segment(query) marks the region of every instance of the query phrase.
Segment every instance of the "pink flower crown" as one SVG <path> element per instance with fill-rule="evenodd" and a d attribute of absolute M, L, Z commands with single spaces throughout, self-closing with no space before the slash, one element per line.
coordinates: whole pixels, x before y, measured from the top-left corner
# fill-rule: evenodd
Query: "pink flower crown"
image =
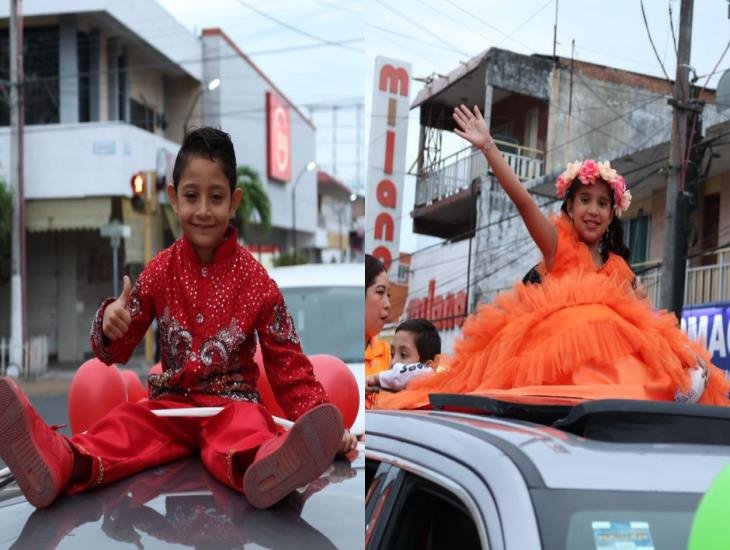
<path fill-rule="evenodd" d="M 576 177 L 585 185 L 592 185 L 601 180 L 606 182 L 614 192 L 614 210 L 616 215 L 620 217 L 622 213 L 628 209 L 631 203 L 631 193 L 626 187 L 625 179 L 610 167 L 610 161 L 597 162 L 591 158 L 581 162 L 577 161 L 567 164 L 566 169 L 558 178 L 556 183 L 557 197 L 563 199 Z"/>

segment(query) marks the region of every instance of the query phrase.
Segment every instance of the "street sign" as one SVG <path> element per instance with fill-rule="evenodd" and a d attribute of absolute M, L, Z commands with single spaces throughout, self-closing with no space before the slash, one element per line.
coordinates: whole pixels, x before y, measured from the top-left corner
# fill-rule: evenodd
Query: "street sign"
<path fill-rule="evenodd" d="M 131 228 L 128 224 L 123 224 L 118 220 L 113 220 L 108 223 L 100 227 L 100 233 L 102 237 L 106 237 L 111 238 L 118 237 L 129 238 L 131 235 Z"/>
<path fill-rule="evenodd" d="M 129 238 L 131 235 L 131 226 L 122 223 L 118 220 L 111 220 L 110 222 L 100 227 L 100 233 L 102 237 L 110 238 L 113 251 L 113 286 L 114 296 L 118 295 L 118 250 L 121 243 L 121 238 Z"/>

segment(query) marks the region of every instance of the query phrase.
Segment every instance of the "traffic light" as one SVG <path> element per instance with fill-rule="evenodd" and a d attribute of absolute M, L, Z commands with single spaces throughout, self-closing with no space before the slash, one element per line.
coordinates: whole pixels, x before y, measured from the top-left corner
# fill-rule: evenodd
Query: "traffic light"
<path fill-rule="evenodd" d="M 140 212 L 144 212 L 146 203 L 145 174 L 141 172 L 137 172 L 131 177 L 132 199 L 131 199 L 133 210 Z"/>

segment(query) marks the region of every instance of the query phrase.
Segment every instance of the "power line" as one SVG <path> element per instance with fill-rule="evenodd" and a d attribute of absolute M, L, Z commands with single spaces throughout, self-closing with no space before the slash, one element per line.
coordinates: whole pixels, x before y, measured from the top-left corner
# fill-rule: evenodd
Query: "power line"
<path fill-rule="evenodd" d="M 512 31 L 501 40 L 495 47 L 498 47 L 508 39 L 511 39 L 514 34 L 528 23 L 544 10 L 548 5 L 557 0 L 548 0 L 545 4 L 538 9 L 535 13 L 521 23 Z"/>
<path fill-rule="evenodd" d="M 272 16 L 253 6 L 249 3 L 242 0 L 237 0 L 238 3 L 261 16 L 282 26 L 296 33 L 307 37 L 323 44 L 340 47 L 354 51 L 362 52 L 362 50 L 350 48 L 350 47 L 340 42 L 324 39 L 297 27 L 289 24 Z"/>
<path fill-rule="evenodd" d="M 516 39 L 477 15 L 475 13 L 467 11 L 462 7 L 457 4 L 452 0 L 446 0 L 450 5 L 466 14 L 469 18 L 474 19 L 480 23 L 494 30 L 500 34 L 504 36 L 505 39 L 509 39 L 515 42 L 528 49 L 528 51 L 534 51 L 534 48 Z"/>
<path fill-rule="evenodd" d="M 424 26 L 418 23 L 389 5 L 383 0 L 378 0 L 376 1 L 389 11 L 390 11 L 409 23 L 450 48 L 464 56 L 469 56 L 469 54 L 443 39 L 438 35 L 434 33 Z"/>
<path fill-rule="evenodd" d="M 425 45 L 444 50 L 454 53 L 461 54 L 462 52 L 453 48 L 453 47 L 435 43 L 425 40 L 397 31 L 379 26 L 366 21 L 365 26 L 388 34 L 389 35 L 395 35 L 410 40 L 418 42 Z"/>
<path fill-rule="evenodd" d="M 675 58 L 678 58 L 677 39 L 675 32 L 673 20 L 672 4 L 672 0 L 669 0 L 668 5 L 669 20 L 671 32 L 672 40 L 675 56 Z"/>
<path fill-rule="evenodd" d="M 353 14 L 361 17 L 364 15 L 364 11 L 358 11 L 343 7 L 341 2 L 334 2 L 330 3 L 323 0 L 314 0 L 318 3 L 322 5 L 332 9 L 336 9 L 344 12 Z"/>
<path fill-rule="evenodd" d="M 439 9 L 428 3 L 424 0 L 420 0 L 421 5 L 425 6 L 435 12 L 441 16 L 462 27 L 465 27 L 464 21 L 459 21 L 450 16 L 449 14 Z M 492 39 L 480 31 L 476 31 L 472 29 L 468 29 L 471 33 L 477 34 L 488 41 Z"/>
<path fill-rule="evenodd" d="M 657 51 L 652 38 L 645 12 L 644 7 L 643 0 L 640 0 L 640 3 L 643 20 L 649 40 L 655 55 L 663 72 L 665 76 L 667 81 L 671 84 L 672 81 L 669 77 L 662 61 Z"/>

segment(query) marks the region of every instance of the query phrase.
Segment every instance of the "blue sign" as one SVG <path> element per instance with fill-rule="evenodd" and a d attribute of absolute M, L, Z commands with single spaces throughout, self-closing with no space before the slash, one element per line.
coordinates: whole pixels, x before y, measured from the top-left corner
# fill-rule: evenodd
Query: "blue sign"
<path fill-rule="evenodd" d="M 116 144 L 114 140 L 95 140 L 93 143 L 93 155 L 114 155 L 116 152 Z"/>
<path fill-rule="evenodd" d="M 681 327 L 692 340 L 698 340 L 706 345 L 712 356 L 712 363 L 730 373 L 730 303 L 716 303 L 716 304 L 685 308 L 682 313 Z"/>

